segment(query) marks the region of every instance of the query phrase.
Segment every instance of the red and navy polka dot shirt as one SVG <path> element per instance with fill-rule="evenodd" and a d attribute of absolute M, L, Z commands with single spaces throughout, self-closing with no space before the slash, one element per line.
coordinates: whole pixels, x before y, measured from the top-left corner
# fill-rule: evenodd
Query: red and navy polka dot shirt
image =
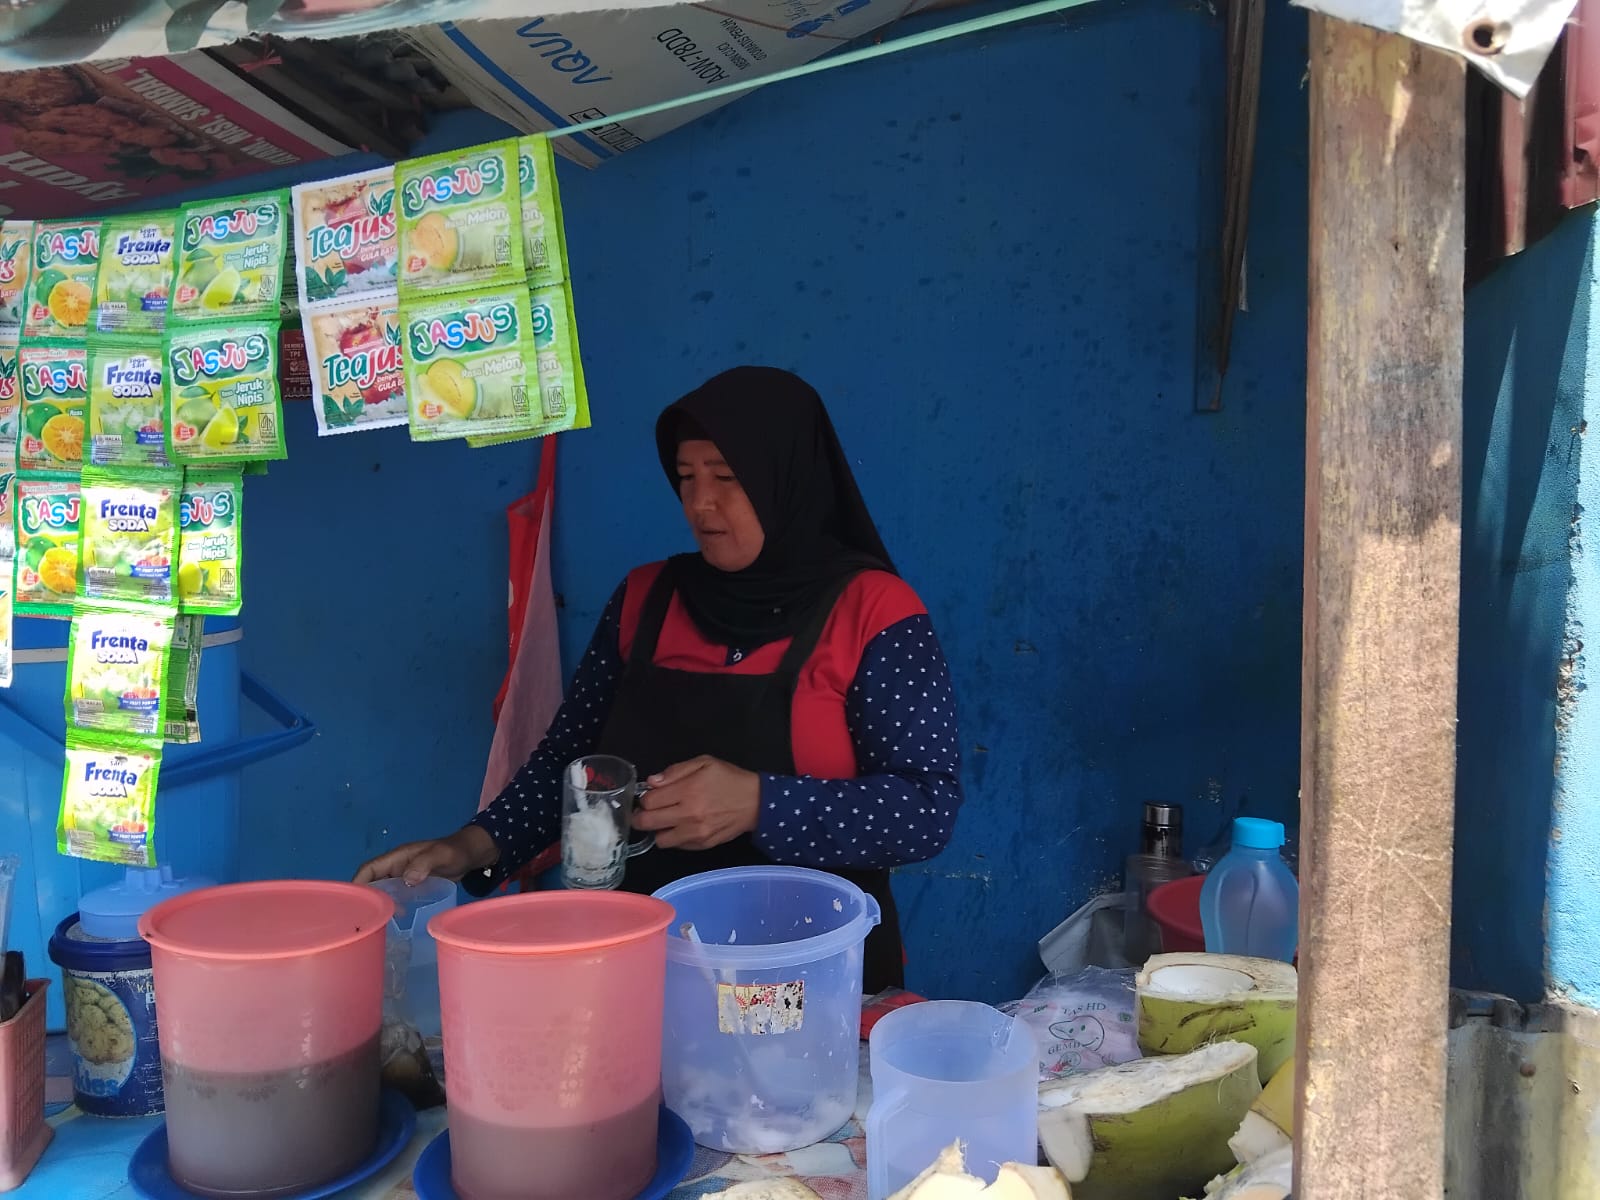
<path fill-rule="evenodd" d="M 925 608 L 912 589 L 894 574 L 872 571 L 857 576 L 843 592 L 797 682 L 791 717 L 796 776 L 762 775 L 757 847 L 777 862 L 823 869 L 885 867 L 931 859 L 948 843 L 962 798 L 958 729 L 948 668 Z M 499 864 L 473 890 L 493 888 L 559 839 L 562 771 L 567 763 L 593 751 L 608 718 L 646 597 L 663 564 L 635 569 L 612 596 L 572 680 L 571 688 L 544 738 L 505 790 L 472 821 L 489 832 L 500 851 Z M 789 641 L 748 648 L 721 646 L 706 640 L 674 596 L 658 639 L 655 664 L 671 669 L 737 674 L 769 674 L 777 668 Z"/>

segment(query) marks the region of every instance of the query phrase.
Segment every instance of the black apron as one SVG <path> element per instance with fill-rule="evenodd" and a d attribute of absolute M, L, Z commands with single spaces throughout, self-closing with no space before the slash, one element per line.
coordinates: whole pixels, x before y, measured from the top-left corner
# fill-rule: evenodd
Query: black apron
<path fill-rule="evenodd" d="M 818 606 L 815 618 L 794 637 L 776 671 L 770 675 L 740 675 L 694 672 L 658 667 L 654 662 L 659 636 L 674 592 L 668 567 L 664 567 L 644 603 L 629 659 L 596 750 L 633 762 L 641 780 L 673 764 L 707 754 L 748 771 L 786 776 L 797 774 L 792 744 L 791 708 L 799 672 L 814 650 L 847 578 Z M 628 861 L 622 890 L 647 894 L 689 875 L 723 868 L 774 864 L 774 860 L 758 850 L 751 835 L 745 834 L 727 843 L 700 851 L 658 847 Z M 867 937 L 864 954 L 864 987 L 867 994 L 905 985 L 902 941 L 887 869 L 832 871 L 877 899 L 883 920 Z"/>

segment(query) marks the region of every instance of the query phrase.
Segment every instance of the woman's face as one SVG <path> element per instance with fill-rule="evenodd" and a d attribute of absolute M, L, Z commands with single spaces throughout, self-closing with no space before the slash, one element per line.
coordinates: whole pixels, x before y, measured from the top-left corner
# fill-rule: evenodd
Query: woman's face
<path fill-rule="evenodd" d="M 753 506 L 715 444 L 707 440 L 685 440 L 678 445 L 676 466 L 680 498 L 685 515 L 703 558 L 712 566 L 727 573 L 742 570 L 754 563 L 764 546 L 764 532 Z"/>

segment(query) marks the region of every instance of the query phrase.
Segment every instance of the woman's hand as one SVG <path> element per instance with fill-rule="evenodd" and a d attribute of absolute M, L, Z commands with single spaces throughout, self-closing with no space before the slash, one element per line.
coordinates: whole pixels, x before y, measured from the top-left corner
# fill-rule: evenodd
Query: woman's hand
<path fill-rule="evenodd" d="M 358 884 L 366 884 L 382 878 L 400 878 L 410 885 L 419 884 L 432 875 L 458 882 L 468 873 L 492 866 L 499 859 L 498 849 L 489 834 L 481 826 L 469 825 L 446 838 L 405 844 L 371 860 L 361 867 L 353 881 Z"/>
<path fill-rule="evenodd" d="M 646 780 L 649 789 L 640 798 L 632 822 L 633 829 L 655 832 L 658 847 L 705 850 L 757 829 L 760 812 L 760 776 L 707 755 L 670 766 Z"/>

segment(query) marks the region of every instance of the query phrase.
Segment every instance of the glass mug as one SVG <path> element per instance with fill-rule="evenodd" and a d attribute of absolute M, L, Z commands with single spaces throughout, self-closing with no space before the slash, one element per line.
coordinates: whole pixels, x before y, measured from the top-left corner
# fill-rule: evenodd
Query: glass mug
<path fill-rule="evenodd" d="M 562 831 L 562 868 L 566 889 L 616 889 L 622 882 L 628 860 L 653 848 L 655 835 L 646 833 L 639 841 L 630 841 L 631 817 L 636 800 L 648 788 L 638 783 L 634 764 L 612 755 L 589 755 L 573 761 L 564 773 Z"/>

